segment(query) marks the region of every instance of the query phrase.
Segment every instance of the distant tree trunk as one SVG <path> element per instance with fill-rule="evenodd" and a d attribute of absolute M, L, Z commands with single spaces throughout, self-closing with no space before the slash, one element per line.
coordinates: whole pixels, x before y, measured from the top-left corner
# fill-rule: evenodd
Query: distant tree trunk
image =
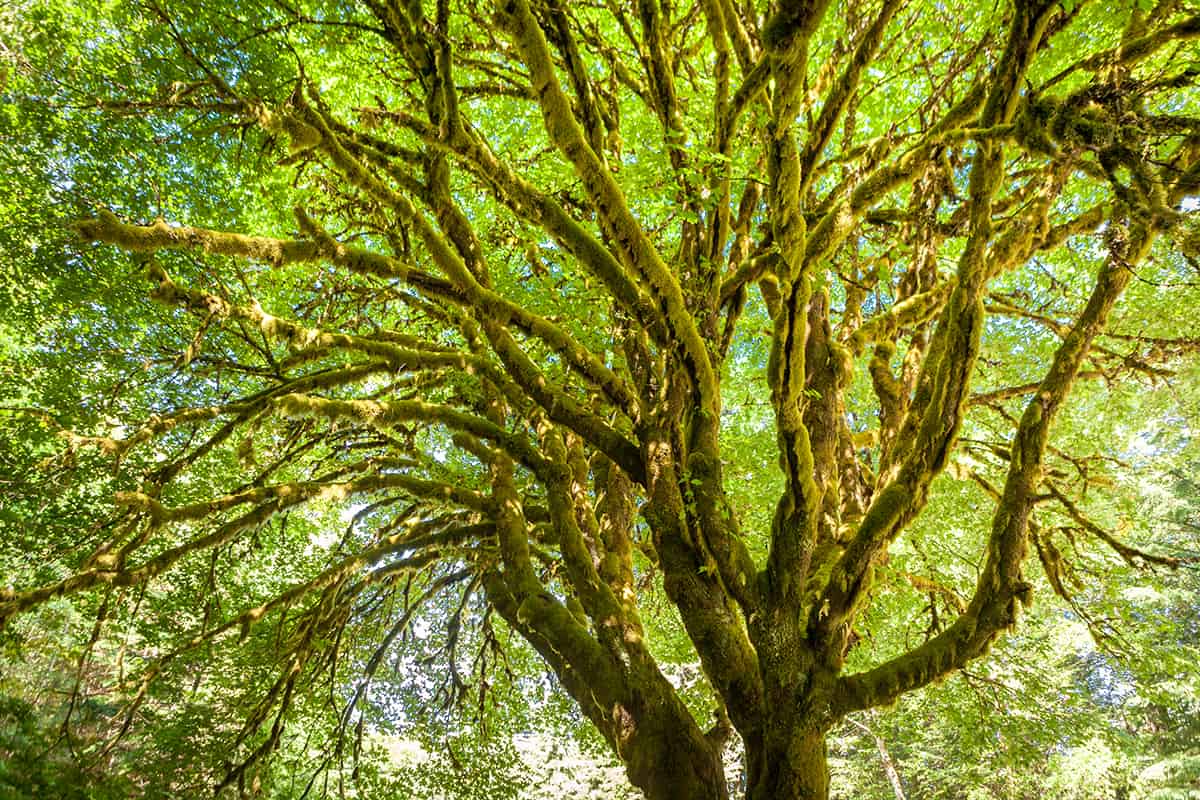
<path fill-rule="evenodd" d="M 891 757 L 885 742 L 882 738 L 877 736 L 876 742 L 883 764 L 885 772 L 892 787 L 897 800 L 906 800 L 900 776 L 893 760 Z"/>
<path fill-rule="evenodd" d="M 851 719 L 851 723 L 872 737 L 877 747 L 885 774 L 893 790 L 896 800 L 906 800 L 902 782 L 897 768 L 884 739 L 876 732 L 861 722 Z"/>

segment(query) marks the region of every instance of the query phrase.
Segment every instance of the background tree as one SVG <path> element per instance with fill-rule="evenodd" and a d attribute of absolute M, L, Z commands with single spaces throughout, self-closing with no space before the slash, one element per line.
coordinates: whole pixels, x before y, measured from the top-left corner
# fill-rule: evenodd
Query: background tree
<path fill-rule="evenodd" d="M 252 792 L 290 726 L 333 714 L 311 745 L 336 760 L 389 704 L 370 693 L 386 661 L 414 665 L 440 651 L 447 672 L 425 695 L 453 701 L 499 680 L 513 633 L 529 642 L 648 797 L 726 797 L 722 749 L 735 731 L 744 745 L 749 798 L 827 797 L 826 734 L 842 719 L 954 674 L 984 655 L 1032 598 L 1031 551 L 1053 591 L 1103 642 L 1129 627 L 1084 603 L 1097 545 L 1133 566 L 1177 567 L 1194 547 L 1194 529 L 1121 529 L 1131 459 L 1175 465 L 1190 445 L 1141 440 L 1143 422 L 1194 420 L 1191 394 L 1144 391 L 1194 367 L 1195 200 L 1200 174 L 1194 48 L 1200 17 L 1170 1 L 1146 8 L 1022 2 L 973 15 L 901 3 L 643 3 L 626 13 L 619 4 L 497 3 L 238 4 L 101 9 L 98 37 L 34 44 L 50 78 L 15 56 L 5 77 L 34 87 L 12 116 L 28 130 L 50 130 L 9 157 L 58 165 L 59 183 L 19 189 L 72 199 L 77 237 L 130 253 L 166 312 L 137 303 L 128 282 L 50 308 L 16 304 L 56 336 L 95 319 L 108 343 L 76 382 L 41 383 L 13 370 L 16 461 L 28 466 L 56 435 L 67 449 L 9 481 L 12 561 L 29 563 L 0 603 L 7 624 L 65 594 L 92 598 L 88 655 L 109 641 L 125 704 L 105 730 L 104 758 L 132 731 L 162 731 L 160 687 L 190 681 L 194 699 L 213 681 L 236 691 L 214 727 L 226 750 L 200 771 Z M 110 247 L 35 247 L 14 263 L 38 278 L 114 257 Z M 48 505 L 69 503 L 75 491 L 114 498 L 115 515 L 64 509 L 65 532 L 43 536 Z M 693 649 L 704 676 L 691 695 L 660 666 L 674 647 Z M 893 594 L 926 597 L 924 634 L 894 614 Z M 97 137 L 112 158 L 107 176 L 78 167 Z M 123 135 L 158 146 L 145 163 L 123 157 Z M 37 362 L 37 341 L 5 345 L 12 363 Z M 97 197 L 117 180 L 139 190 Z M 45 236 L 37 211 L 23 229 Z"/>

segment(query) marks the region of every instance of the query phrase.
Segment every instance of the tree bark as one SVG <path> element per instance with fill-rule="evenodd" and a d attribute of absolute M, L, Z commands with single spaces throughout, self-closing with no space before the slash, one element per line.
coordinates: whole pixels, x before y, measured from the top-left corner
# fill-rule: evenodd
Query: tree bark
<path fill-rule="evenodd" d="M 807 729 L 792 733 L 765 737 L 763 746 L 755 748 L 755 752 L 748 753 L 748 781 L 747 800 L 829 800 L 829 776 L 825 730 Z M 772 746 L 779 741 L 784 742 L 783 746 Z"/>
<path fill-rule="evenodd" d="M 717 750 L 689 740 L 686 735 L 672 736 L 660 730 L 650 735 L 651 742 L 641 742 L 637 753 L 626 755 L 626 769 L 632 783 L 641 789 L 647 800 L 729 800 L 722 760 Z"/>

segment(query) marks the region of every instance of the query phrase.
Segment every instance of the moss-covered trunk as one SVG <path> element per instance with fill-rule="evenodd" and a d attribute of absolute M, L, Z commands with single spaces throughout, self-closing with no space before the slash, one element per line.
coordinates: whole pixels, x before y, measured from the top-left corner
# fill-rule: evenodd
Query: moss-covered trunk
<path fill-rule="evenodd" d="M 704 734 L 666 680 L 654 669 L 631 679 L 628 692 L 629 704 L 616 704 L 612 709 L 614 743 L 631 782 L 640 789 L 648 800 L 727 800 L 727 790 L 720 745 Z"/>
<path fill-rule="evenodd" d="M 760 746 L 747 747 L 748 780 L 747 800 L 829 800 L 829 776 L 825 732 L 818 729 L 768 732 Z"/>
<path fill-rule="evenodd" d="M 707 747 L 707 743 L 690 741 L 686 735 L 672 736 L 650 737 L 653 741 L 640 743 L 640 753 L 627 755 L 626 767 L 631 782 L 639 788 L 648 800 L 727 800 L 728 795 L 722 762 L 716 748 Z"/>

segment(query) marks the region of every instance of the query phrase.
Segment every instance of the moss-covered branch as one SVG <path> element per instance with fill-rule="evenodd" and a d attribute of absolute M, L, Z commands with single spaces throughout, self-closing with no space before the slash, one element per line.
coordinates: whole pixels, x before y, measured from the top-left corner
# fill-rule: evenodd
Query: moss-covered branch
<path fill-rule="evenodd" d="M 527 3 L 522 0 L 513 0 L 505 4 L 502 17 L 529 70 L 542 109 L 545 128 L 551 140 L 574 166 L 602 222 L 602 227 L 617 248 L 624 262 L 652 292 L 661 307 L 668 327 L 687 364 L 703 406 L 714 410 L 720 405 L 717 396 L 717 377 L 696 324 L 685 303 L 681 286 L 628 208 L 622 192 L 610 173 L 591 150 L 558 82 L 544 37 Z"/>
<path fill-rule="evenodd" d="M 1139 226 L 1126 238 L 1124 231 L 1116 228 L 1110 238 L 1111 257 L 1104 265 L 1085 309 L 1057 351 L 1036 395 L 1027 403 L 1012 444 L 1008 474 L 993 520 L 986 560 L 967 610 L 945 631 L 909 653 L 873 669 L 841 679 L 839 704 L 846 712 L 893 701 L 898 695 L 926 684 L 984 654 L 998 633 L 1014 625 L 1021 602 L 1028 604 L 1032 589 L 1021 573 L 1027 551 L 1030 519 L 1042 479 L 1042 462 L 1053 419 L 1066 398 L 1095 337 L 1102 331 L 1112 308 L 1132 277 L 1131 267 L 1147 253 L 1153 232 Z"/>
<path fill-rule="evenodd" d="M 861 352 L 869 342 L 889 341 L 898 329 L 905 328 L 925 323 L 941 312 L 955 285 L 952 279 L 944 282 L 932 289 L 910 297 L 896 303 L 885 312 L 873 316 L 854 331 L 847 340 L 847 345 L 855 355 Z"/>
<path fill-rule="evenodd" d="M 1003 150 L 997 141 L 980 142 L 971 168 L 969 231 L 952 293 L 940 319 L 917 383 L 917 391 L 897 438 L 894 469 L 879 476 L 882 484 L 853 537 L 835 566 L 819 602 L 813 604 L 807 625 L 839 657 L 850 628 L 847 623 L 870 584 L 873 565 L 888 544 L 926 503 L 931 480 L 944 468 L 965 410 L 985 314 L 982 303 L 989 274 L 987 255 L 992 231 L 992 201 L 1003 176 Z M 1050 4 L 1019 5 L 1011 26 L 1005 51 L 995 71 L 980 122 L 985 127 L 1009 123 L 1018 109 L 1020 83 L 1032 59 L 1050 16 Z"/>
<path fill-rule="evenodd" d="M 73 225 L 80 237 L 86 241 L 110 243 L 130 252 L 153 252 L 161 250 L 192 250 L 219 255 L 257 260 L 277 266 L 321 260 L 326 255 L 318 242 L 305 239 L 279 239 L 179 225 L 172 225 L 161 219 L 148 226 L 126 224 L 109 211 L 101 208 L 96 218 L 80 220 Z M 394 259 L 361 249 L 342 246 L 337 255 L 344 265 L 356 272 L 391 279 L 404 279 L 408 271 L 402 263 Z"/>
<path fill-rule="evenodd" d="M 817 161 L 828 145 L 836 126 L 852 100 L 865 69 L 870 65 L 882 42 L 884 33 L 891 20 L 902 5 L 902 0 L 884 0 L 878 13 L 857 43 L 849 61 L 825 98 L 819 115 L 809 134 L 801 156 L 802 192 L 810 186 Z"/>
<path fill-rule="evenodd" d="M 271 410 L 289 418 L 300 419 L 308 418 L 347 422 L 381 428 L 389 428 L 408 421 L 442 424 L 453 430 L 459 430 L 490 442 L 504 450 L 535 473 L 543 473 L 554 468 L 534 446 L 527 436 L 509 431 L 484 418 L 458 410 L 449 406 L 415 400 L 375 401 L 371 400 L 342 400 L 326 399 L 300 394 L 288 394 L 273 399 L 270 404 Z"/>

